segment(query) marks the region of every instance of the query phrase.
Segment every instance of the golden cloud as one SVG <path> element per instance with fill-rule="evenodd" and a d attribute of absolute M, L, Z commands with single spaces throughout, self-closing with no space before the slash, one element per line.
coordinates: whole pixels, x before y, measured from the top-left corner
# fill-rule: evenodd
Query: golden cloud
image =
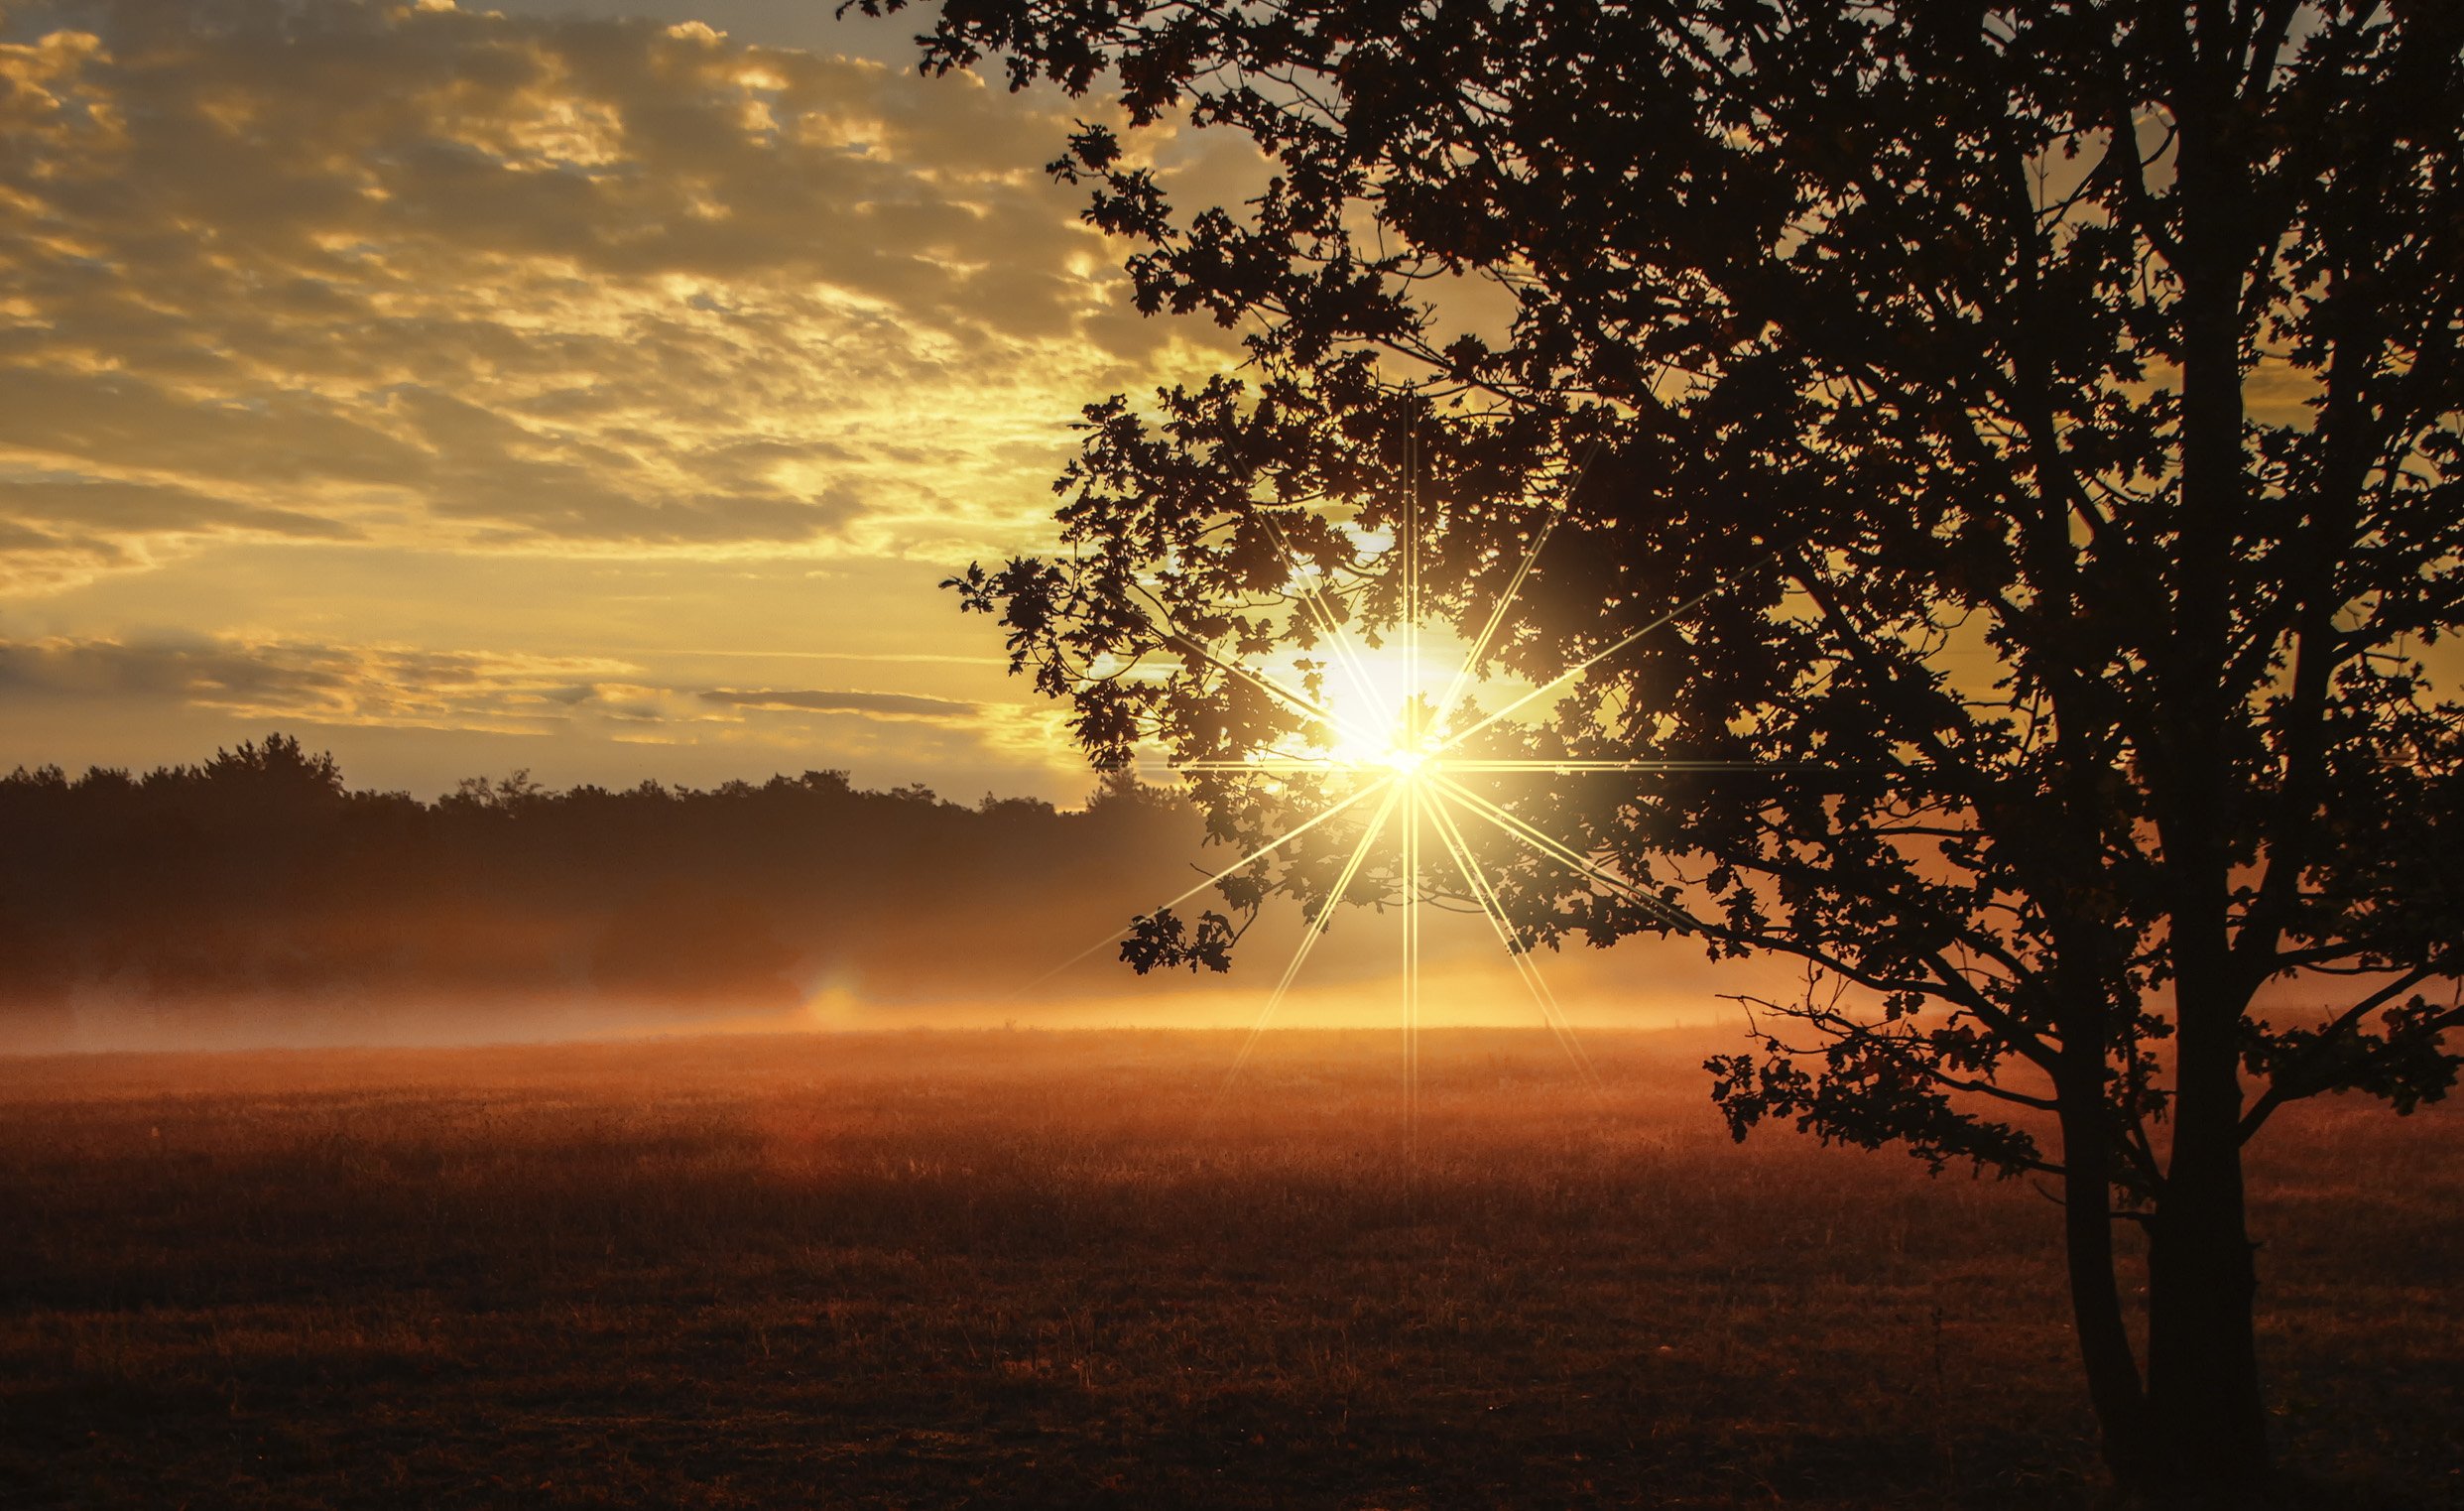
<path fill-rule="evenodd" d="M 831 760 L 867 762 L 904 772 L 1033 768 L 1051 750 L 1055 734 L 1047 711 L 865 688 L 714 688 L 661 680 L 642 667 L 620 660 L 215 636 L 146 641 L 67 636 L 0 643 L 0 697 L 22 718 L 45 722 L 82 708 L 149 706 L 169 720 L 186 712 L 248 726 L 530 737 L 522 749 L 571 753 L 591 743 L 733 748 L 750 764 L 793 769 L 826 749 Z"/>
<path fill-rule="evenodd" d="M 893 553 L 1014 538 L 1040 519 L 1073 407 L 1090 394 L 1138 385 L 1189 355 L 1170 323 L 1140 320 L 1121 298 L 1111 255 L 1040 170 L 1066 121 L 968 79 L 922 80 L 874 63 L 737 45 L 699 25 L 517 20 L 439 5 L 121 3 L 14 11 L 0 56 L 0 588 L 61 586 L 224 538 L 340 538 L 451 548 L 674 554 Z"/>

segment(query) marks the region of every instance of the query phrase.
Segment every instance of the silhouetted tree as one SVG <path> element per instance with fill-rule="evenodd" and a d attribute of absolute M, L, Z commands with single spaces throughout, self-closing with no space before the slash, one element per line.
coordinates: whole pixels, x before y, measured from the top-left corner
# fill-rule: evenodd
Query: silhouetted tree
<path fill-rule="evenodd" d="M 311 795 L 318 799 L 339 799 L 345 791 L 339 768 L 330 753 L 308 754 L 296 737 L 275 731 L 262 742 L 243 741 L 233 750 L 218 749 L 215 756 L 198 774 L 203 782 L 289 797 Z M 527 778 L 527 773 L 517 773 L 517 779 Z"/>
<path fill-rule="evenodd" d="M 1396 620 L 1392 560 L 1305 505 L 1338 504 L 1391 533 L 1417 487 L 1432 608 L 1472 635 L 1540 534 L 1554 533 L 1492 664 L 1537 682 L 1667 619 L 1576 680 L 1543 726 L 1497 725 L 1493 749 L 1767 765 L 1767 774 L 1498 781 L 1492 797 L 1619 869 L 1650 898 L 1500 856 L 1508 904 L 1548 937 L 1687 930 L 1718 954 L 1793 954 L 1819 977 L 1749 1053 L 1713 1061 L 1714 1094 L 1740 1138 L 1761 1120 L 2060 1182 L 2076 1328 L 2110 1466 L 2131 1487 L 2230 1495 L 2268 1475 L 2241 1150 L 2286 1100 L 2356 1088 L 2407 1108 L 2452 1083 L 2458 1010 L 2426 994 L 2459 971 L 2459 708 L 2434 694 L 2423 658 L 2460 615 L 2464 195 L 2458 57 L 2464 6 L 2243 0 L 1968 6 L 1678 0 L 1674 3 L 948 0 L 922 46 L 927 70 L 1000 63 L 1010 81 L 1112 96 L 1132 128 L 1171 117 L 1248 134 L 1274 175 L 1242 207 L 1182 206 L 1135 132 L 1084 124 L 1053 171 L 1091 189 L 1089 220 L 1128 241 L 1139 308 L 1210 314 L 1246 343 L 1243 373 L 1091 409 L 1059 518 L 1069 552 L 960 578 L 1102 762 L 1153 732 L 1188 756 L 1222 756 L 1302 721 L 1220 667 L 1281 643 L 1313 653 L 1317 627 L 1290 607 L 1294 558 L 1364 631 Z M 2114 1219 L 2144 1222 L 2150 1240 L 2146 1370 L 2134 1358 L 2115 1270 Z M 1292 818 L 1244 783 L 1202 785 L 1219 833 L 1253 837 Z M 1242 878 L 1235 905 L 1323 885 L 1306 866 Z"/>

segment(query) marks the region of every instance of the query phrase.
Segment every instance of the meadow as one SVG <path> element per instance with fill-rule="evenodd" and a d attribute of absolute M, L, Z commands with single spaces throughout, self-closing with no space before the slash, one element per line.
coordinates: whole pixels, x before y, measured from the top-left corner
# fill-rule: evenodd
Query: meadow
<path fill-rule="evenodd" d="M 1545 1035 L 1464 1029 L 1427 1036 L 1417 1135 L 1408 1134 L 1396 1035 L 1278 1032 L 1220 1097 L 1237 1035 L 1120 1031 L 853 1034 L 458 1050 L 0 1059 L 0 1503 L 12 1507 L 597 1506 L 2066 1507 L 2098 1504 L 2092 1438 L 2067 1329 L 2053 1206 L 2039 1191 L 1768 1130 L 1734 1146 L 1708 1104 L 1700 1057 L 1732 1041 L 1700 1030 L 1587 1037 L 1602 1086 L 1576 1079 Z M 2293 1110 L 2254 1150 L 2267 1367 L 2301 1505 L 2464 1505 L 2464 1174 L 2457 1113 L 2437 1106 L 2406 1120 L 2349 1098 Z"/>

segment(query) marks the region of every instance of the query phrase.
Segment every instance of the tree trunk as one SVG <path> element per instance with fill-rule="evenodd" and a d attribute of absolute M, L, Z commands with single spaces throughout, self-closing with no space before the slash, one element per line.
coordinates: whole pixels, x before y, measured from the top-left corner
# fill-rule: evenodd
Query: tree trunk
<path fill-rule="evenodd" d="M 2156 1448 L 2156 1490 L 2178 1504 L 2239 1505 L 2270 1476 L 2270 1465 L 2254 1332 L 2256 1269 L 2247 1230 L 2239 1126 L 2241 1098 L 2233 1031 L 2239 1016 L 2195 1012 L 2184 1003 L 2172 1158 L 2150 1237 L 2149 1420 Z"/>
<path fill-rule="evenodd" d="M 2092 1077 L 2084 1087 L 2065 1087 L 2062 1102 L 2065 1248 L 2074 1326 L 2100 1433 L 2103 1457 L 2117 1484 L 2133 1492 L 2149 1488 L 2156 1476 L 2145 1395 L 2127 1332 L 2115 1271 L 2110 1170 L 2111 1154 L 2102 1120 L 2101 1085 Z"/>
<path fill-rule="evenodd" d="M 2253 1323 L 2256 1276 L 2246 1222 L 2241 1158 L 2240 1035 L 2251 986 L 2232 961 L 2231 813 L 2240 776 L 2222 738 L 2242 692 L 2223 683 L 2235 646 L 2231 599 L 2240 534 L 2254 498 L 2244 425 L 2242 301 L 2262 253 L 2246 219 L 2251 187 L 2249 119 L 2237 94 L 2243 76 L 2239 53 L 2205 15 L 2174 105 L 2179 122 L 2181 403 L 2179 511 L 2171 564 L 2173 620 L 2164 672 L 2170 726 L 2152 750 L 2160 776 L 2154 816 L 2168 878 L 2167 931 L 2177 1034 L 2171 1152 L 2150 1231 L 2148 1399 L 2158 1501 L 2168 1505 L 2245 1507 L 2270 1476 Z"/>

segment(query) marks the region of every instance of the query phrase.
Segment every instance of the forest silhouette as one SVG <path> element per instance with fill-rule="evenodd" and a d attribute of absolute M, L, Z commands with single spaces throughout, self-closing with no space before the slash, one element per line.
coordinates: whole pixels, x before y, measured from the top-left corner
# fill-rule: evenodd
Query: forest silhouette
<path fill-rule="evenodd" d="M 431 804 L 398 792 L 351 791 L 335 761 L 279 732 L 192 764 L 148 771 L 18 769 L 0 789 L 0 1016 L 20 1028 L 99 995 L 171 1004 L 291 998 L 375 1012 L 406 997 L 479 1004 L 571 997 L 738 1012 L 788 1009 L 826 985 L 893 1002 L 982 991 L 1013 960 L 1021 982 L 1139 907 L 1139 877 L 1195 847 L 1196 819 L 1178 801 L 1126 777 L 1107 778 L 1080 812 L 1026 798 L 957 805 L 919 785 L 870 792 L 833 769 L 716 787 L 546 788 L 527 776 L 469 780 Z M 1016 878 L 1032 872 L 1049 906 L 1021 905 Z M 948 947 L 951 919 L 966 919 L 967 948 Z"/>

